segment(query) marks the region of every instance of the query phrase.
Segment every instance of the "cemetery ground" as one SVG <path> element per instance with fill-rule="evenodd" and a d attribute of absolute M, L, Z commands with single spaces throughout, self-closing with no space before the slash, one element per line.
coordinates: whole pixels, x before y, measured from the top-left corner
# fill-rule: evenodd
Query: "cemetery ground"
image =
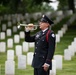
<path fill-rule="evenodd" d="M 62 70 L 56 70 L 56 75 L 76 75 L 76 54 L 71 58 L 73 59 L 66 61 L 68 60 L 64 60 L 64 48 L 65 50 L 68 46 L 68 45 L 72 44 L 71 43 L 74 39 L 75 36 L 76 38 L 76 23 L 72 24 L 74 25 L 69 26 L 67 32 L 65 33 L 63 37 L 61 37 L 61 39 L 59 43 L 57 43 L 55 54 L 56 56 L 56 54 L 61 55 L 62 55 L 63 59 L 63 65 Z M 29 65 L 26 66 L 26 69 L 20 70 L 22 69 L 18 69 L 18 59 L 16 55 L 15 56 L 15 60 L 14 58 L 15 64 L 15 75 L 33 75 L 33 68 Z M 0 75 L 5 75 L 5 62 L 7 59 L 6 55 L 7 57 L 6 53 L 0 53 Z M 60 26 L 55 29 L 55 28 L 53 29 L 57 30 L 55 32 L 61 28 Z M 30 48 L 29 51 L 32 52 L 34 48 Z M 24 52 L 23 51 L 23 55 L 26 55 L 28 53 Z M 13 49 L 15 49 L 14 47 Z M 8 51 L 8 48 L 7 49 Z"/>
<path fill-rule="evenodd" d="M 63 58 L 63 66 L 62 70 L 57 70 L 57 75 L 76 75 L 76 55 L 72 58 L 73 59 L 69 61 L 65 61 Z M 20 69 L 20 71 L 17 67 L 17 59 L 15 55 L 15 60 L 16 62 L 15 66 L 16 64 L 15 71 L 15 75 L 33 75 L 33 68 L 31 66 L 27 65 L 27 68 L 23 70 Z M 0 53 L 0 66 L 1 68 L 0 69 L 1 75 L 5 75 L 5 66 L 4 66 L 6 58 L 6 54 L 4 53 Z M 63 49 L 62 48 L 58 48 L 62 51 L 61 52 L 59 51 L 58 50 L 56 54 L 62 54 Z M 62 47 L 66 46 L 68 43 L 65 45 L 64 43 Z"/>

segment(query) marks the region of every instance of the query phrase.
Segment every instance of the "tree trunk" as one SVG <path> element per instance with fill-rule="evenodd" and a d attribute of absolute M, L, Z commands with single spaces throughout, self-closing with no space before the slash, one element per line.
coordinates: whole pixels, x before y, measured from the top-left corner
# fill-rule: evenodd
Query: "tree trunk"
<path fill-rule="evenodd" d="M 74 0 L 68 0 L 69 10 L 70 10 L 74 11 L 72 12 L 75 13 L 75 9 Z"/>

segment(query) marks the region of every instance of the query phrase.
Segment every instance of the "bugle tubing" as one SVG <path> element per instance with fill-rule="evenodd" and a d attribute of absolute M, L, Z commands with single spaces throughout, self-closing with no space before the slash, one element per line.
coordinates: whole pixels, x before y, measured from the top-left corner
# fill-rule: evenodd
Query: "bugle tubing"
<path fill-rule="evenodd" d="M 36 30 L 39 25 L 27 24 L 29 25 L 25 24 L 18 24 L 18 28 L 20 28 L 20 26 L 24 26 L 25 28 L 28 27 L 33 27 L 32 31 L 33 30 Z"/>

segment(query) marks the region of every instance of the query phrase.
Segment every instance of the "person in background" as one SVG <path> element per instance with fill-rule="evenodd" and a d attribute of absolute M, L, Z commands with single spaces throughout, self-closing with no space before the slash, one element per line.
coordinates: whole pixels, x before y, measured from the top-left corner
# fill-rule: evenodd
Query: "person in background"
<path fill-rule="evenodd" d="M 51 27 L 54 22 L 51 20 L 45 15 L 43 15 L 39 23 L 39 27 L 41 30 L 35 34 L 34 35 L 30 35 L 30 30 L 32 29 L 33 25 L 32 26 L 28 25 L 29 26 L 25 28 L 25 41 L 28 42 L 35 42 L 34 54 L 33 57 L 32 66 L 34 69 L 34 75 L 49 75 L 49 70 L 53 69 L 52 68 L 52 60 L 54 55 L 55 49 L 55 35 L 53 31 L 48 28 L 50 28 L 50 25 Z M 46 39 L 46 35 L 49 37 Z M 48 32 L 50 30 L 49 34 Z M 47 34 L 48 33 L 48 36 Z"/>

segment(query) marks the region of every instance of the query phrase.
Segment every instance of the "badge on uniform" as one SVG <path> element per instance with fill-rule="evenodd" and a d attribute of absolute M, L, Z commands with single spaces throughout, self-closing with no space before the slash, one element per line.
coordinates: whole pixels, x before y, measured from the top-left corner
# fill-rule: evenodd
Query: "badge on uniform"
<path fill-rule="evenodd" d="M 37 38 L 41 35 L 37 34 L 36 37 Z"/>
<path fill-rule="evenodd" d="M 53 34 L 50 36 L 55 37 L 55 35 Z"/>

